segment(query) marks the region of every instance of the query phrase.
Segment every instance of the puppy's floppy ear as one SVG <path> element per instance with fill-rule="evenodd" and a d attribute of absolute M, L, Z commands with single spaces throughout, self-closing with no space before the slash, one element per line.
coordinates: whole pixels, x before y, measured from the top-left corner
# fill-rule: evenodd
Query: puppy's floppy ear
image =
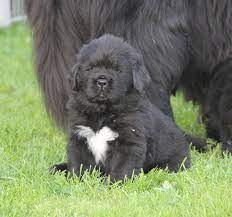
<path fill-rule="evenodd" d="M 79 75 L 78 77 L 78 72 L 77 70 L 74 74 L 72 86 L 72 90 L 75 91 L 79 91 L 78 79 Z"/>
<path fill-rule="evenodd" d="M 78 53 L 76 56 L 76 62 L 74 66 L 72 67 L 71 72 L 68 78 L 70 85 L 70 86 L 72 90 L 77 92 L 77 90 L 78 92 L 80 88 L 79 87 L 79 81 L 80 62 L 81 55 Z"/>
<path fill-rule="evenodd" d="M 140 92 L 140 93 L 143 92 L 146 87 L 148 87 L 150 82 L 151 82 L 151 78 L 150 75 L 145 66 L 142 56 L 138 54 L 137 53 L 133 59 L 132 70 L 133 82 L 134 88 Z"/>
<path fill-rule="evenodd" d="M 73 68 L 70 76 L 69 79 L 71 87 L 72 90 L 75 91 L 79 91 L 79 87 L 78 83 L 79 77 L 79 64 L 76 64 Z"/>

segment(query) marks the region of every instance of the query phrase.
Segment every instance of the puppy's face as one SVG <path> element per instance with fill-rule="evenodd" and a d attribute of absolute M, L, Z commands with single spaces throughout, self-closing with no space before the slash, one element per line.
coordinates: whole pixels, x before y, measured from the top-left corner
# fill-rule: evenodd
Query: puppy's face
<path fill-rule="evenodd" d="M 143 89 L 145 84 L 141 84 L 146 76 L 149 76 L 144 67 L 141 57 L 136 53 L 134 49 L 117 37 L 107 35 L 95 40 L 94 40 L 80 50 L 78 57 L 78 63 L 74 69 L 75 78 L 74 79 L 73 89 L 80 92 L 91 103 L 105 104 L 108 103 L 117 103 L 131 91 L 134 89 Z M 136 79 L 139 80 L 136 85 Z"/>
<path fill-rule="evenodd" d="M 101 103 L 114 102 L 118 100 L 122 97 L 126 95 L 127 91 L 132 87 L 132 75 L 130 72 L 130 64 L 125 61 L 117 56 L 115 57 L 110 56 L 106 55 L 98 57 L 94 56 L 95 57 L 88 61 L 79 64 L 78 73 L 76 77 L 77 87 L 82 94 L 84 94 L 89 101 L 95 103 Z"/>

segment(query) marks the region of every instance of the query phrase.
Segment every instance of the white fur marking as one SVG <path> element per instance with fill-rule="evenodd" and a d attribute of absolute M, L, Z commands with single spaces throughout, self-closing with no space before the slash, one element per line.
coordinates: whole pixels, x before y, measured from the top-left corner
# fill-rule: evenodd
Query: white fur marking
<path fill-rule="evenodd" d="M 103 164 L 106 157 L 106 153 L 108 149 L 108 143 L 106 142 L 113 141 L 120 136 L 119 135 L 118 133 L 113 131 L 108 127 L 106 126 L 104 127 L 99 131 L 95 133 L 90 127 L 82 126 L 78 126 L 78 135 L 87 139 L 88 147 L 90 151 L 91 151 L 95 158 L 95 160 L 97 164 L 101 161 Z"/>

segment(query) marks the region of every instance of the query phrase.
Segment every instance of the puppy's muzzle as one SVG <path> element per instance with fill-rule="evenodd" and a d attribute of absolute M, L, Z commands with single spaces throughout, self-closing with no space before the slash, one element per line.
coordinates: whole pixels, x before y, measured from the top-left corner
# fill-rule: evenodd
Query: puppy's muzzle
<path fill-rule="evenodd" d="M 101 89 L 106 89 L 108 87 L 109 83 L 108 78 L 107 80 L 106 76 L 99 76 L 97 80 L 97 86 Z"/>

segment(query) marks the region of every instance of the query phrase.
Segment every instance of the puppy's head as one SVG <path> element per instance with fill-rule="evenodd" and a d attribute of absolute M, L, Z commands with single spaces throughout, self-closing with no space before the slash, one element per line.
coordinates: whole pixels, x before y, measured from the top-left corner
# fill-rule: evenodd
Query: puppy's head
<path fill-rule="evenodd" d="M 108 103 L 115 103 L 120 102 L 122 98 L 127 96 L 127 94 L 134 91 L 142 93 L 150 81 L 150 76 L 146 69 L 141 55 L 133 48 L 130 45 L 119 38 L 111 35 L 105 35 L 92 41 L 88 44 L 83 46 L 78 55 L 76 64 L 73 71 L 73 90 L 77 91 L 91 103 L 97 103 L 101 104 Z"/>

